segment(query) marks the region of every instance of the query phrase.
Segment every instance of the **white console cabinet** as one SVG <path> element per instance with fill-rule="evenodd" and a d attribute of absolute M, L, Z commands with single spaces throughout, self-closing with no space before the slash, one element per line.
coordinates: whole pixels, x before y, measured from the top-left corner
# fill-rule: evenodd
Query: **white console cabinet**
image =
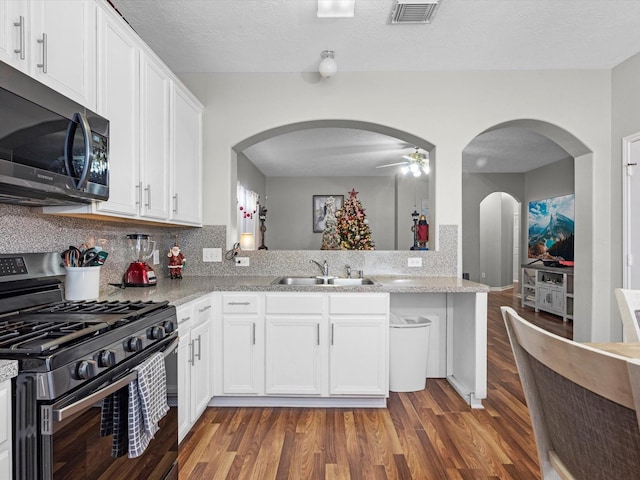
<path fill-rule="evenodd" d="M 534 265 L 523 265 L 521 277 L 521 306 L 534 308 L 536 312 L 543 311 L 560 316 L 564 321 L 573 320 L 573 268 L 567 267 L 546 267 Z"/>

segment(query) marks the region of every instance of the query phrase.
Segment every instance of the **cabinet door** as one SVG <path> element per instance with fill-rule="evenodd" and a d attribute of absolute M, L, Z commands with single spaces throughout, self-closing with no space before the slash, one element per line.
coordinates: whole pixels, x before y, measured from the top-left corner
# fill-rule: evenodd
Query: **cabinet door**
<path fill-rule="evenodd" d="M 194 424 L 198 419 L 206 407 L 211 398 L 211 348 L 210 333 L 211 327 L 209 322 L 206 321 L 192 328 L 190 333 L 193 352 L 193 361 L 191 375 L 191 423 Z"/>
<path fill-rule="evenodd" d="M 202 110 L 179 85 L 174 84 L 172 100 L 171 123 L 171 183 L 172 187 L 171 202 L 171 219 L 183 223 L 201 225 L 202 219 Z"/>
<path fill-rule="evenodd" d="M 95 109 L 95 78 L 96 62 L 95 41 L 96 35 L 95 12 L 95 3 L 91 1 L 63 0 L 31 0 L 30 57 L 30 74 L 43 83 L 91 109 Z"/>
<path fill-rule="evenodd" d="M 141 91 L 140 130 L 141 152 L 140 158 L 141 164 L 141 180 L 139 187 L 142 193 L 141 216 L 150 218 L 163 219 L 169 218 L 168 206 L 169 140 L 169 103 L 170 79 L 162 67 L 151 57 L 145 52 L 141 52 Z"/>
<path fill-rule="evenodd" d="M 386 394 L 388 390 L 387 348 L 388 342 L 388 329 L 386 325 L 386 317 L 381 315 L 360 316 L 352 315 L 330 317 L 330 394 L 336 395 L 341 394 L 376 395 Z"/>
<path fill-rule="evenodd" d="M 12 454 L 11 399 L 11 380 L 0 383 L 0 478 L 7 479 L 12 478 Z"/>
<path fill-rule="evenodd" d="M 98 23 L 98 100 L 97 104 L 98 112 L 110 120 L 109 157 L 110 191 L 109 200 L 97 204 L 98 211 L 130 216 L 138 216 L 140 198 L 138 190 L 140 172 L 139 161 L 139 49 L 131 32 L 109 14 L 99 8 Z"/>
<path fill-rule="evenodd" d="M 0 60 L 13 66 L 23 71 L 27 71 L 27 60 L 28 56 L 27 47 L 27 3 L 22 1 L 14 0 L 0 0 Z"/>
<path fill-rule="evenodd" d="M 223 319 L 223 394 L 257 394 L 262 392 L 261 378 L 259 374 L 260 367 L 263 363 L 264 351 L 260 344 L 262 340 L 258 338 L 260 331 L 256 316 L 226 315 Z"/>
<path fill-rule="evenodd" d="M 321 342 L 321 316 L 297 316 L 293 317 L 277 316 L 266 316 L 266 325 L 265 363 L 266 367 L 265 388 L 267 394 L 297 394 L 320 395 L 322 387 L 322 349 L 326 347 L 326 342 Z"/>
<path fill-rule="evenodd" d="M 180 329 L 179 333 L 180 337 L 178 352 L 178 406 L 179 442 L 183 439 L 189 431 L 191 427 L 191 416 L 190 412 L 191 408 L 191 386 L 192 353 L 193 351 L 188 326 Z"/>

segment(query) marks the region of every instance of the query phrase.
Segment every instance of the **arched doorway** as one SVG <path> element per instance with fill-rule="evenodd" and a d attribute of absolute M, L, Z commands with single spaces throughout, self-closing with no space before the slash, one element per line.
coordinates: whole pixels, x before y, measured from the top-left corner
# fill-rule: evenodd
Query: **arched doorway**
<path fill-rule="evenodd" d="M 560 176 L 556 171 L 550 175 L 547 186 L 559 181 L 566 181 L 572 184 L 573 191 L 563 193 L 575 193 L 575 279 L 574 339 L 578 341 L 589 341 L 602 335 L 597 330 L 600 325 L 594 325 L 592 315 L 594 294 L 593 265 L 594 260 L 593 215 L 592 200 L 593 178 L 593 155 L 587 146 L 572 134 L 560 127 L 543 121 L 528 119 L 519 119 L 498 124 L 482 132 L 470 142 L 465 151 L 486 133 L 507 132 L 517 129 L 543 137 L 545 141 L 555 144 L 568 154 Z M 494 172 L 490 175 L 498 176 L 502 174 L 502 183 L 487 176 L 482 183 L 487 190 L 504 191 L 522 201 L 521 220 L 521 231 L 526 232 L 526 212 L 527 202 L 537 196 L 542 199 L 553 195 L 548 192 L 533 193 L 527 190 L 527 181 L 522 174 Z M 467 219 L 472 209 L 479 208 L 479 200 L 474 206 L 471 195 L 464 187 L 465 181 L 478 173 L 463 172 L 463 220 L 462 224 L 463 236 L 462 254 L 463 258 L 463 270 L 467 270 L 469 263 L 469 256 L 473 249 L 470 243 L 473 233 L 467 231 L 469 223 Z M 521 261 L 526 261 L 525 236 L 523 232 L 520 251 L 522 252 Z M 493 146 L 493 152 L 500 152 L 500 142 L 496 141 Z M 501 188 L 506 184 L 508 188 Z"/>
<path fill-rule="evenodd" d="M 520 252 L 520 202 L 511 195 L 504 192 L 494 192 L 485 197 L 480 203 L 479 210 L 479 223 L 480 231 L 479 240 L 480 262 L 480 283 L 486 284 L 493 290 L 504 290 L 512 287 L 514 279 L 518 278 Z"/>

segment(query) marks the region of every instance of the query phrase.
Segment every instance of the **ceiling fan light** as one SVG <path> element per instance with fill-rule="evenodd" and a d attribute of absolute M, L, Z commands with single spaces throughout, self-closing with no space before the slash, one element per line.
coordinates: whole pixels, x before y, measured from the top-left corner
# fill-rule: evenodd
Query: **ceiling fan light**
<path fill-rule="evenodd" d="M 408 174 L 410 170 L 408 166 L 405 166 L 401 167 L 401 172 L 406 175 L 407 174 Z"/>
<path fill-rule="evenodd" d="M 414 175 L 417 174 L 415 173 L 420 171 L 420 169 L 417 163 L 411 163 L 409 166 L 409 169 Z"/>
<path fill-rule="evenodd" d="M 421 171 L 422 170 L 418 169 L 417 170 L 413 172 L 413 176 L 416 177 L 420 177 L 421 175 Z"/>
<path fill-rule="evenodd" d="M 425 175 L 427 175 L 431 172 L 430 171 L 429 165 L 425 165 L 423 166 L 422 167 L 422 171 L 423 171 Z"/>

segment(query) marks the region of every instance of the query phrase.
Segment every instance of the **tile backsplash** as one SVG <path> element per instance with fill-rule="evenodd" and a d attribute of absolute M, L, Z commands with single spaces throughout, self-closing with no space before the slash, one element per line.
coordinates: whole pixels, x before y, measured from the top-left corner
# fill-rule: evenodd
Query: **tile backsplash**
<path fill-rule="evenodd" d="M 309 260 L 328 261 L 331 275 L 345 276 L 345 265 L 350 265 L 354 273 L 362 269 L 366 275 L 378 275 L 389 274 L 431 276 L 457 276 L 457 225 L 440 226 L 439 235 L 440 250 L 425 252 L 403 251 L 277 251 L 269 250 L 241 252 L 240 256 L 249 257 L 250 267 L 236 266 L 234 261 L 225 259 L 226 231 L 225 226 L 205 226 L 201 228 L 152 225 L 144 222 L 117 222 L 95 218 L 81 218 L 42 214 L 39 209 L 0 203 L 0 253 L 61 252 L 67 249 L 69 245 L 79 245 L 83 243 L 101 243 L 109 254 L 101 273 L 101 284 L 118 283 L 130 261 L 126 235 L 132 233 L 143 233 L 151 235 L 160 254 L 160 264 L 152 266 L 158 276 L 168 277 L 168 262 L 167 255 L 176 238 L 186 259 L 184 276 L 231 275 L 315 275 L 320 272 Z M 204 247 L 221 248 L 223 252 L 223 262 L 202 263 L 202 251 Z M 407 260 L 411 257 L 421 257 L 422 267 L 407 267 Z"/>

